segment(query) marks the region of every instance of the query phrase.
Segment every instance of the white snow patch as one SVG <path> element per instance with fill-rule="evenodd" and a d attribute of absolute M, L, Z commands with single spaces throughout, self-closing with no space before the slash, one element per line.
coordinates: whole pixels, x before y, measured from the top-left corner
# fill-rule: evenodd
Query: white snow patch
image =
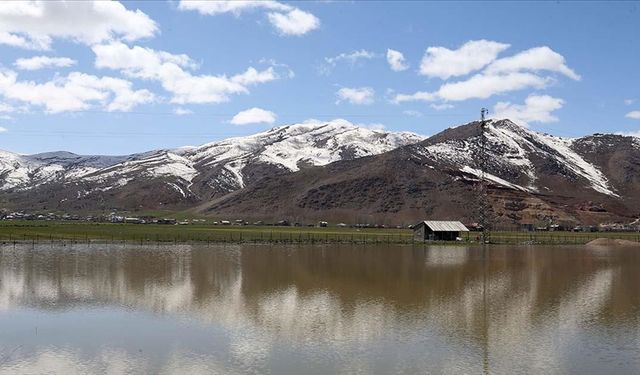
<path fill-rule="evenodd" d="M 382 153 L 407 144 L 418 142 L 425 138 L 412 133 L 387 133 L 359 127 L 345 120 L 334 120 L 326 123 L 310 122 L 274 128 L 268 131 L 245 137 L 230 138 L 223 141 L 210 143 L 180 154 L 197 163 L 203 163 L 207 166 L 222 165 L 224 169 L 236 176 L 238 186 L 245 186 L 241 170 L 250 162 L 261 162 L 279 166 L 291 171 L 298 171 L 300 161 L 317 167 L 344 159 L 343 149 L 348 149 L 353 157 L 360 157 Z"/>
<path fill-rule="evenodd" d="M 502 155 L 508 163 L 516 167 L 517 167 L 527 175 L 529 179 L 529 190 L 536 190 L 535 183 L 537 177 L 532 163 L 528 156 L 528 153 L 516 139 L 532 147 L 531 143 L 519 135 L 507 129 L 490 125 L 490 131 L 486 133 L 489 143 L 497 144 L 506 146 L 507 150 Z"/>
<path fill-rule="evenodd" d="M 142 159 L 126 161 L 97 172 L 85 178 L 85 180 L 106 182 L 109 178 L 126 178 L 129 182 L 133 177 L 125 177 L 132 175 L 138 176 L 159 177 L 165 177 L 167 176 L 179 178 L 189 182 L 198 174 L 197 170 L 192 166 L 192 162 L 188 159 L 182 156 L 169 152 L 161 152 Z"/>
<path fill-rule="evenodd" d="M 571 149 L 571 145 L 575 142 L 575 139 L 568 139 L 539 134 L 537 138 L 558 152 L 558 158 L 564 161 L 564 165 L 570 169 L 575 173 L 587 179 L 590 183 L 593 189 L 601 193 L 612 196 L 619 197 L 611 188 L 607 179 L 602 172 L 592 165 Z"/>
<path fill-rule="evenodd" d="M 527 192 L 531 192 L 531 190 L 516 184 L 511 183 L 503 179 L 489 173 L 485 173 L 484 176 L 485 179 L 492 181 L 496 183 L 510 188 L 516 190 Z M 468 166 L 465 166 L 459 170 L 463 172 L 474 175 L 479 178 L 483 177 L 482 176 L 482 171 Z"/>
<path fill-rule="evenodd" d="M 178 192 L 185 198 L 187 197 L 187 195 L 182 188 L 178 185 L 174 183 L 167 182 L 168 187 L 169 186 Z"/>
<path fill-rule="evenodd" d="M 241 188 L 245 187 L 244 183 L 244 179 L 241 171 L 244 168 L 245 164 L 239 161 L 238 162 L 234 162 L 226 164 L 224 168 L 233 174 L 237 183 L 238 183 L 239 188 Z"/>
<path fill-rule="evenodd" d="M 464 141 L 450 141 L 428 146 L 426 148 L 427 152 L 437 160 L 451 162 L 458 164 L 468 164 L 472 162 L 471 151 L 468 143 Z"/>
<path fill-rule="evenodd" d="M 577 154 L 571 147 L 575 140 L 550 136 L 529 131 L 512 123 L 506 122 L 499 125 L 496 121 L 489 121 L 486 134 L 487 140 L 487 146 L 493 169 L 501 170 L 503 168 L 511 172 L 524 173 L 527 177 L 527 191 L 537 191 L 536 182 L 538 180 L 530 153 L 542 154 L 548 158 L 555 158 L 559 164 L 564 166 L 577 176 L 587 179 L 594 190 L 607 195 L 618 196 L 610 185 L 608 180 L 600 170 Z M 474 165 L 474 158 L 472 147 L 478 147 L 478 143 L 471 143 L 467 140 L 453 140 L 426 147 L 424 155 L 449 164 L 453 164 L 459 167 Z"/>

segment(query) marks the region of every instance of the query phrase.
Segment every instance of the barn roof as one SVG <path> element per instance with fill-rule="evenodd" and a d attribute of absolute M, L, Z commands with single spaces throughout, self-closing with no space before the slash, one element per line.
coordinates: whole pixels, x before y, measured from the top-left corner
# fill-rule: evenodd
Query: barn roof
<path fill-rule="evenodd" d="M 428 226 L 431 230 L 435 232 L 444 231 L 453 231 L 466 232 L 470 230 L 459 221 L 423 221 L 424 225 Z"/>

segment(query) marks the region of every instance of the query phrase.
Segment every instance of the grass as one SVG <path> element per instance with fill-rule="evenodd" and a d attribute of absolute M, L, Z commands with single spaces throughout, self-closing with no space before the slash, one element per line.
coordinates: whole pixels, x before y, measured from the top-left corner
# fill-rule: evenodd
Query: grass
<path fill-rule="evenodd" d="M 15 241 L 70 241 L 79 242 L 91 240 L 114 241 L 196 242 L 395 242 L 410 242 L 412 235 L 411 230 L 387 229 L 376 229 L 334 228 L 255 226 L 216 226 L 209 224 L 171 225 L 147 224 L 146 225 L 78 222 L 27 221 L 0 221 L 0 241 L 6 242 Z"/>
<path fill-rule="evenodd" d="M 585 244 L 597 238 L 602 238 L 623 239 L 640 242 L 640 233 L 636 232 L 566 232 L 562 231 L 556 232 L 528 232 L 506 231 L 497 231 L 491 233 L 491 241 L 496 243 L 507 244 Z M 475 240 L 477 233 L 470 232 L 468 239 Z"/>
<path fill-rule="evenodd" d="M 54 241 L 77 242 L 97 241 L 106 242 L 124 241 L 131 242 L 280 242 L 299 243 L 332 242 L 367 243 L 412 243 L 412 231 L 405 229 L 384 229 L 370 228 L 364 229 L 328 227 L 324 228 L 306 227 L 246 226 L 215 226 L 210 224 L 166 225 L 149 224 L 145 225 L 82 222 L 44 221 L 1 221 L 0 226 L 0 242 L 39 242 Z M 628 233 L 600 232 L 596 233 L 568 232 L 520 232 L 496 231 L 491 234 L 492 242 L 506 244 L 583 244 L 597 238 L 613 238 L 640 241 L 640 233 Z M 476 242 L 478 233 L 471 232 L 463 234 L 463 242 Z"/>

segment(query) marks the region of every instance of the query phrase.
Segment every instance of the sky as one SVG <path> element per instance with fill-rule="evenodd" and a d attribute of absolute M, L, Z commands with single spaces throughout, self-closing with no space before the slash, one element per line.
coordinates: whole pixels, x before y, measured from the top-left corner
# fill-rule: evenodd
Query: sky
<path fill-rule="evenodd" d="M 526 128 L 559 136 L 575 137 L 596 133 L 640 134 L 640 2 L 451 2 L 379 1 L 375 2 L 181 1 L 144 2 L 0 2 L 0 149 L 23 153 L 65 150 L 82 154 L 123 154 L 206 143 L 234 136 L 250 135 L 277 126 L 312 120 L 344 119 L 370 128 L 433 135 L 446 128 L 476 120 L 484 106 L 492 118 L 510 118 Z"/>

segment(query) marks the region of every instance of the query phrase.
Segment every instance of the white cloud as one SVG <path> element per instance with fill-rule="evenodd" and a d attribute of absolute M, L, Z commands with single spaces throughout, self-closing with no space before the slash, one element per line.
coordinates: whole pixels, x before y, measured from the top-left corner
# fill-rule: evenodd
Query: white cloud
<path fill-rule="evenodd" d="M 268 14 L 269 20 L 273 26 L 277 28 L 282 35 L 295 35 L 293 36 L 303 35 L 319 27 L 320 25 L 320 20 L 312 14 L 298 9 L 294 9 L 286 13 L 282 13 L 272 12 Z"/>
<path fill-rule="evenodd" d="M 19 81 L 16 73 L 11 71 L 0 71 L 0 94 L 7 99 L 18 101 L 35 106 L 43 106 L 47 112 L 52 113 L 87 110 L 95 106 L 102 108 L 108 111 L 128 111 L 137 105 L 151 102 L 155 100 L 154 95 L 147 90 L 133 90 L 131 82 L 122 79 L 109 77 L 99 77 L 77 72 L 73 72 L 64 77 L 56 76 L 53 80 L 42 83 L 37 83 L 33 81 Z"/>
<path fill-rule="evenodd" d="M 625 118 L 636 119 L 640 120 L 640 111 L 631 111 L 624 116 L 627 117 Z"/>
<path fill-rule="evenodd" d="M 443 100 L 460 101 L 477 98 L 480 99 L 485 99 L 494 95 L 529 88 L 544 88 L 552 79 L 542 77 L 528 73 L 521 73 L 515 72 L 502 75 L 490 75 L 478 74 L 464 81 L 443 84 L 437 92 L 437 96 Z"/>
<path fill-rule="evenodd" d="M 553 80 L 549 77 L 542 77 L 529 73 L 509 73 L 502 75 L 493 75 L 477 74 L 466 80 L 450 83 L 443 84 L 436 92 L 417 92 L 413 94 L 399 94 L 391 101 L 398 103 L 412 101 L 423 101 L 430 102 L 439 100 L 450 101 L 462 101 L 470 99 L 485 99 L 495 95 L 530 88 L 534 88 L 538 89 L 546 87 Z"/>
<path fill-rule="evenodd" d="M 8 104 L 9 103 L 0 102 L 0 113 L 11 113 L 16 111 L 16 110 L 13 106 Z"/>
<path fill-rule="evenodd" d="M 106 68 L 123 71 L 126 74 L 137 78 L 150 79 L 156 78 L 164 70 L 167 74 L 173 70 L 194 69 L 195 65 L 188 55 L 182 54 L 177 55 L 162 51 L 158 51 L 148 48 L 137 46 L 130 47 L 120 42 L 113 43 L 93 46 L 92 49 L 96 56 L 95 65 L 98 68 Z"/>
<path fill-rule="evenodd" d="M 8 131 L 8 129 L 1 126 L 0 127 L 0 133 L 3 133 Z"/>
<path fill-rule="evenodd" d="M 227 13 L 232 13 L 239 16 L 244 11 L 260 9 L 286 11 L 290 10 L 292 7 L 275 1 L 263 0 L 231 0 L 227 1 L 223 0 L 214 1 L 204 0 L 200 1 L 196 0 L 181 0 L 178 6 L 178 9 L 183 10 L 193 10 L 205 15 L 215 15 Z"/>
<path fill-rule="evenodd" d="M 363 105 L 368 105 L 374 103 L 374 98 L 375 92 L 372 88 L 368 87 L 361 87 L 359 88 L 342 88 L 336 92 L 338 99 L 336 103 L 337 104 L 341 103 L 342 101 L 346 101 L 352 104 Z"/>
<path fill-rule="evenodd" d="M 422 117 L 423 115 L 423 113 L 419 111 L 415 110 L 406 110 L 402 112 L 402 113 L 408 116 L 415 117 Z"/>
<path fill-rule="evenodd" d="M 275 122 L 276 118 L 276 114 L 270 111 L 255 107 L 242 111 L 238 113 L 232 118 L 231 123 L 235 125 L 241 125 L 262 123 L 266 123 L 271 124 Z"/>
<path fill-rule="evenodd" d="M 461 101 L 472 99 L 485 99 L 492 96 L 525 89 L 543 89 L 556 80 L 553 76 L 541 72 L 550 72 L 559 73 L 574 80 L 580 80 L 580 76 L 567 66 L 564 57 L 546 46 L 529 49 L 509 57 L 497 59 L 498 54 L 510 46 L 509 45 L 485 40 L 467 42 L 457 50 L 450 50 L 443 47 L 428 47 L 420 69 L 421 74 L 446 80 L 452 77 L 465 75 L 473 71 L 480 70 L 469 78 L 452 82 L 445 82 L 435 91 L 419 91 L 412 94 L 397 94 L 391 101 L 395 103 L 414 101 L 436 102 Z M 445 109 L 447 103 L 431 105 L 436 109 Z"/>
<path fill-rule="evenodd" d="M 115 1 L 10 1 L 0 3 L 0 43 L 23 48 L 42 50 L 50 49 L 53 38 L 62 38 L 86 44 L 93 44 L 118 39 L 132 41 L 153 36 L 159 31 L 155 22 L 140 10 L 129 10 L 119 2 Z"/>
<path fill-rule="evenodd" d="M 0 31 L 0 44 L 27 49 L 36 50 L 45 50 L 50 48 L 49 46 L 51 42 L 50 38 L 40 38 L 38 39 L 34 37 L 28 38 L 22 37 L 17 35 L 2 31 Z"/>
<path fill-rule="evenodd" d="M 421 63 L 420 70 L 420 74 L 431 77 L 437 77 L 443 79 L 447 79 L 451 77 L 465 75 L 484 67 L 496 59 L 498 54 L 508 48 L 511 45 L 485 40 L 479 40 L 475 41 L 468 41 L 457 50 L 453 50 L 443 47 L 429 47 L 426 51 Z"/>
<path fill-rule="evenodd" d="M 273 66 L 261 71 L 250 66 L 245 72 L 229 77 L 225 75 L 194 75 L 188 71 L 197 68 L 188 56 L 183 54 L 177 55 L 138 46 L 130 47 L 122 43 L 116 42 L 111 44 L 97 45 L 92 48 L 96 56 L 95 64 L 97 68 L 107 68 L 122 71 L 126 76 L 160 82 L 164 89 L 173 94 L 171 102 L 179 104 L 193 103 L 197 104 L 210 103 L 219 103 L 228 101 L 231 94 L 249 93 L 248 86 L 275 80 L 279 78 Z"/>
<path fill-rule="evenodd" d="M 625 105 L 633 105 L 631 104 L 635 103 L 636 100 L 634 99 L 625 99 L 624 102 Z"/>
<path fill-rule="evenodd" d="M 529 123 L 537 122 L 544 123 L 555 122 L 559 120 L 551 113 L 563 107 L 564 101 L 561 99 L 552 97 L 548 95 L 530 95 L 525 100 L 524 105 L 513 104 L 509 102 L 498 102 L 494 107 L 494 113 L 493 117 L 501 119 L 506 118 L 511 120 L 523 126 L 528 126 Z"/>
<path fill-rule="evenodd" d="M 104 88 L 114 93 L 112 101 L 106 105 L 106 110 L 110 112 L 118 111 L 125 112 L 129 111 L 138 105 L 150 103 L 154 102 L 156 99 L 155 95 L 146 89 L 136 90 L 131 90 L 131 83 L 125 80 L 106 77 L 101 77 L 102 81 L 108 80 L 104 84 Z"/>
<path fill-rule="evenodd" d="M 173 110 L 173 113 L 179 116 L 194 114 L 192 113 L 194 112 L 186 108 L 178 107 Z"/>
<path fill-rule="evenodd" d="M 543 70 L 557 72 L 562 74 L 574 80 L 579 80 L 582 78 L 566 65 L 564 57 L 546 46 L 529 49 L 509 57 L 499 59 L 494 61 L 486 68 L 485 72 L 492 75 L 506 73 L 529 71 L 535 72 Z"/>
<path fill-rule="evenodd" d="M 324 75 L 330 75 L 332 71 L 337 65 L 341 63 L 345 63 L 352 68 L 356 66 L 360 61 L 369 60 L 379 57 L 378 55 L 364 49 L 359 50 L 355 50 L 351 52 L 347 53 L 342 53 L 338 55 L 331 57 L 324 57 L 325 63 L 319 66 L 318 69 L 319 74 Z"/>
<path fill-rule="evenodd" d="M 387 49 L 387 53 L 386 55 L 387 61 L 390 67 L 394 71 L 403 71 L 409 68 L 407 64 L 406 64 L 404 55 L 400 52 L 392 49 Z"/>
<path fill-rule="evenodd" d="M 259 71 L 252 67 L 249 67 L 245 72 L 233 76 L 229 79 L 233 82 L 243 85 L 252 85 L 260 83 L 264 83 L 269 82 L 278 78 L 273 68 L 269 68 L 262 71 Z"/>
<path fill-rule="evenodd" d="M 397 94 L 391 101 L 397 104 L 405 102 L 420 101 L 424 101 L 429 102 L 437 100 L 438 96 L 434 93 L 422 91 L 419 91 L 413 94 Z"/>
<path fill-rule="evenodd" d="M 362 49 L 360 50 L 356 50 L 349 53 L 342 53 L 336 56 L 332 57 L 325 57 L 325 66 L 321 67 L 321 73 L 327 74 L 331 72 L 331 69 L 341 62 L 346 62 L 352 67 L 356 65 L 359 60 L 370 60 L 377 57 L 375 53 Z"/>
<path fill-rule="evenodd" d="M 270 0 L 259 1 L 253 0 L 235 0 L 201 1 L 181 0 L 178 6 L 179 10 L 190 10 L 199 12 L 200 14 L 212 16 L 227 13 L 231 13 L 237 16 L 246 11 L 261 10 L 265 10 L 269 11 L 267 15 L 270 23 L 278 30 L 281 35 L 303 35 L 313 30 L 317 29 L 320 25 L 320 20 L 312 14 L 286 4 Z"/>
<path fill-rule="evenodd" d="M 454 105 L 447 103 L 443 103 L 437 104 L 433 103 L 429 105 L 431 108 L 437 111 L 441 111 L 454 108 Z"/>
<path fill-rule="evenodd" d="M 14 64 L 18 69 L 25 70 L 37 70 L 45 68 L 54 67 L 69 67 L 77 64 L 77 61 L 70 58 L 64 57 L 35 56 L 30 58 L 21 58 L 16 60 Z"/>
<path fill-rule="evenodd" d="M 274 59 L 269 59 L 263 58 L 259 60 L 260 65 L 261 64 L 266 64 L 283 71 L 284 74 L 280 75 L 285 76 L 289 78 L 289 79 L 293 79 L 295 77 L 295 73 L 289 66 L 289 65 L 282 63 L 280 63 Z"/>

